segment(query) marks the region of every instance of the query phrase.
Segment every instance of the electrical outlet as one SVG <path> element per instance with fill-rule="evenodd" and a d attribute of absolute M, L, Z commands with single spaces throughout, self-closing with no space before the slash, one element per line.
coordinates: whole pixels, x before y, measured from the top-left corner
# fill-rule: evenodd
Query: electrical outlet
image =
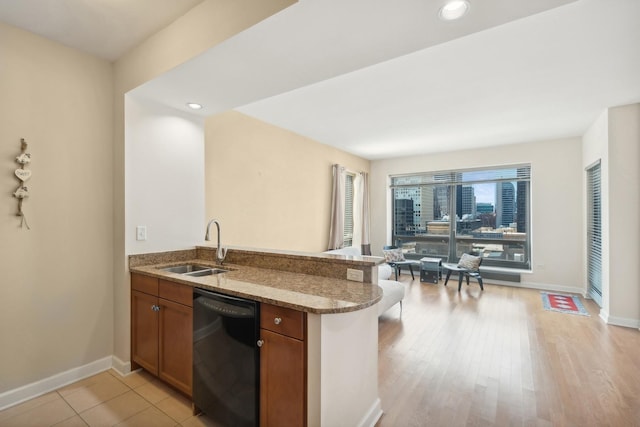
<path fill-rule="evenodd" d="M 359 282 L 363 282 L 363 271 L 354 269 L 347 269 L 347 280 L 349 280 Z"/>
<path fill-rule="evenodd" d="M 147 240 L 147 227 L 145 226 L 137 226 L 136 229 L 136 240 L 140 241 L 144 241 Z"/>

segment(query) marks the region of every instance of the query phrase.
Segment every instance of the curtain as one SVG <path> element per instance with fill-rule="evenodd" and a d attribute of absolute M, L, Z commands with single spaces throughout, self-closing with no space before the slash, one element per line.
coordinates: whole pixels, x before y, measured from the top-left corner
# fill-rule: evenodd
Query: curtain
<path fill-rule="evenodd" d="M 333 165 L 333 183 L 331 209 L 331 213 L 328 250 L 330 250 L 343 248 L 344 243 L 344 223 L 345 207 L 344 203 L 345 199 L 345 178 L 346 172 L 345 168 L 337 164 Z"/>
<path fill-rule="evenodd" d="M 352 245 L 361 249 L 362 255 L 371 255 L 369 236 L 369 191 L 368 174 L 365 172 L 361 172 L 356 175 L 354 182 L 354 197 L 353 220 L 354 225 L 353 234 L 353 241 Z"/>

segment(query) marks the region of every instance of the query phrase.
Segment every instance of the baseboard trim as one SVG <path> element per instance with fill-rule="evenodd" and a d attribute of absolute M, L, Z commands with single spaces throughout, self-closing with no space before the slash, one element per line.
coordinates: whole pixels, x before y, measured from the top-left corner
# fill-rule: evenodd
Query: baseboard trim
<path fill-rule="evenodd" d="M 584 295 L 584 290 L 580 288 L 565 286 L 554 284 L 541 283 L 531 282 L 514 282 L 494 280 L 487 280 L 486 283 L 489 284 L 495 284 L 514 287 L 540 290 L 556 292 L 570 293 Z"/>
<path fill-rule="evenodd" d="M 113 356 L 108 356 L 90 363 L 49 377 L 0 394 L 0 410 L 2 410 L 57 389 L 66 385 L 99 373 L 111 368 L 113 364 Z"/>
<path fill-rule="evenodd" d="M 120 359 L 116 356 L 112 356 L 112 364 L 111 368 L 118 372 L 121 376 L 125 376 L 131 373 L 131 362 L 125 362 Z"/>
<path fill-rule="evenodd" d="M 383 413 L 381 406 L 381 401 L 378 397 L 367 413 L 358 425 L 358 427 L 374 427 L 375 425 L 381 417 Z"/>
<path fill-rule="evenodd" d="M 607 324 L 617 326 L 632 328 L 640 328 L 640 320 L 636 319 L 626 318 L 608 315 L 604 318 L 601 311 L 601 317 Z"/>

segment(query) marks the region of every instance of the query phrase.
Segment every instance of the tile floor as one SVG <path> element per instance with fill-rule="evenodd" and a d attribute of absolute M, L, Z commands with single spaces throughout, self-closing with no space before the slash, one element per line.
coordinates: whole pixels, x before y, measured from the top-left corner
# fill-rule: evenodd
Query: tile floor
<path fill-rule="evenodd" d="M 171 427 L 175 426 L 188 427 L 212 427 L 216 426 L 205 416 L 193 416 L 191 402 L 183 396 L 144 371 L 139 371 L 122 378 L 116 371 L 110 370 L 82 380 L 0 412 L 0 427 L 41 427 L 46 426 L 67 427 L 86 426 Z"/>

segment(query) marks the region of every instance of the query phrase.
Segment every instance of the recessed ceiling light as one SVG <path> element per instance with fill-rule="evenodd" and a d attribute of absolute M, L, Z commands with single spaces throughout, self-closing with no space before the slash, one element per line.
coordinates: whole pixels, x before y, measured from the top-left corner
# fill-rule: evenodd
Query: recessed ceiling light
<path fill-rule="evenodd" d="M 449 1 L 440 9 L 439 14 L 440 19 L 447 21 L 459 19 L 467 13 L 470 7 L 469 1 L 465 0 L 453 0 Z"/>
<path fill-rule="evenodd" d="M 196 103 L 187 103 L 186 105 L 190 108 L 194 110 L 198 110 L 203 108 L 204 107 L 200 104 Z"/>

